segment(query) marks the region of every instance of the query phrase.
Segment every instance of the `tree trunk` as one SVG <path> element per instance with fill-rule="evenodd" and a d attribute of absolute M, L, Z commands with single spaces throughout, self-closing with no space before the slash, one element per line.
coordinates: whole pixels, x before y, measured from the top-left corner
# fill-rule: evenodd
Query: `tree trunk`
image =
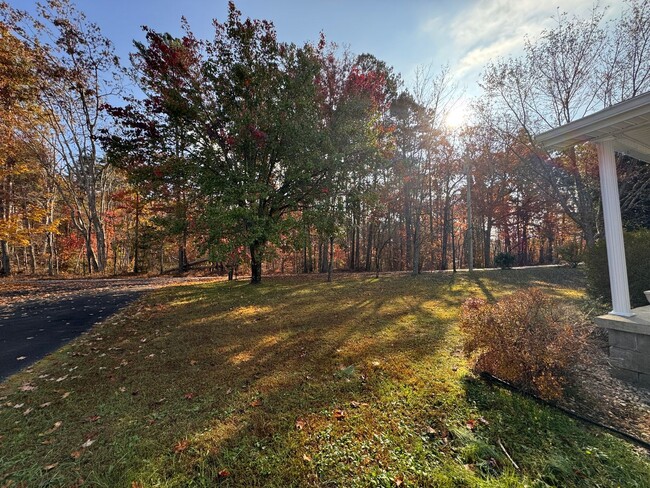
<path fill-rule="evenodd" d="M 164 241 L 165 240 L 161 239 L 160 253 L 159 266 L 159 270 L 161 275 L 163 274 L 164 270 Z"/>
<path fill-rule="evenodd" d="M 3 275 L 7 276 L 11 274 L 11 261 L 9 253 L 8 245 L 7 241 L 2 240 L 0 243 L 0 249 L 2 253 L 1 264 L 2 262 L 1 271 Z"/>
<path fill-rule="evenodd" d="M 332 281 L 333 262 L 334 248 L 334 236 L 330 236 L 329 239 L 329 251 L 328 270 L 327 268 L 328 276 L 327 281 L 330 282 Z"/>
<path fill-rule="evenodd" d="M 373 222 L 370 222 L 368 226 L 367 241 L 366 248 L 366 252 L 365 271 L 371 271 L 372 263 L 372 247 L 374 227 Z"/>
<path fill-rule="evenodd" d="M 133 273 L 136 274 L 140 271 L 138 266 L 139 260 L 139 222 L 140 218 L 139 205 L 139 195 L 136 191 L 135 221 L 134 238 L 134 260 Z"/>
<path fill-rule="evenodd" d="M 440 269 L 444 270 L 448 269 L 448 247 L 449 235 L 450 215 L 450 211 L 448 198 L 444 202 L 443 217 L 442 233 L 441 254 L 441 262 Z"/>
<path fill-rule="evenodd" d="M 484 249 L 484 267 L 489 268 L 491 263 L 490 256 L 491 231 L 492 227 L 492 219 L 488 218 L 484 237 L 484 241 L 483 245 Z"/>
<path fill-rule="evenodd" d="M 93 252 L 94 267 L 96 271 L 104 272 L 106 265 L 106 248 L 104 228 L 98 213 L 97 206 L 96 196 L 94 187 L 90 188 L 87 188 L 88 198 L 88 209 L 90 213 L 90 219 L 95 235 L 97 251 L 96 256 Z"/>
<path fill-rule="evenodd" d="M 455 238 L 454 227 L 453 212 L 453 208 L 450 212 L 450 226 L 452 253 L 452 265 L 453 271 L 455 274 L 456 270 L 456 253 Z"/>
<path fill-rule="evenodd" d="M 86 263 L 89 275 L 99 270 L 99 269 L 95 253 L 92 247 L 92 230 L 88 229 L 87 234 L 85 237 L 86 255 Z"/>
<path fill-rule="evenodd" d="M 262 247 L 260 242 L 254 241 L 249 247 L 251 262 L 251 284 L 257 284 L 261 283 L 262 275 L 262 262 L 261 255 Z"/>
<path fill-rule="evenodd" d="M 414 276 L 418 275 L 420 271 L 420 218 L 419 213 L 415 217 L 414 227 L 412 237 L 413 261 L 412 266 L 413 264 L 412 275 Z"/>
<path fill-rule="evenodd" d="M 54 239 L 54 232 L 48 232 L 47 235 L 48 262 L 48 275 L 53 277 L 54 273 L 55 254 Z"/>
<path fill-rule="evenodd" d="M 185 270 L 186 264 L 186 252 L 185 247 L 181 244 L 180 246 L 179 244 L 178 255 L 178 272 L 182 274 Z"/>
<path fill-rule="evenodd" d="M 308 245 L 308 235 L 307 228 L 305 228 L 305 236 L 303 246 L 303 273 L 308 273 L 307 249 Z"/>
<path fill-rule="evenodd" d="M 353 216 L 352 233 L 351 237 L 350 252 L 350 264 L 349 266 L 351 271 L 354 271 L 356 264 L 355 253 L 356 247 L 355 242 L 356 244 L 355 238 L 356 240 L 356 229 L 354 219 L 354 214 Z"/>

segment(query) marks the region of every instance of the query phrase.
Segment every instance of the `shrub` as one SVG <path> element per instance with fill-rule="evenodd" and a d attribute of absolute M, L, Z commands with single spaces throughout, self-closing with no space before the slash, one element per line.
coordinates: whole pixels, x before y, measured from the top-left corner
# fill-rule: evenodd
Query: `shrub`
<path fill-rule="evenodd" d="M 582 262 L 584 258 L 584 252 L 581 244 L 574 241 L 570 241 L 559 247 L 558 248 L 558 255 L 561 260 L 569 264 L 572 268 L 576 268 L 580 262 Z"/>
<path fill-rule="evenodd" d="M 630 297 L 632 307 L 648 305 L 643 292 L 650 289 L 650 230 L 646 229 L 637 231 L 624 233 L 624 240 Z M 605 241 L 601 240 L 589 252 L 586 259 L 587 277 L 587 288 L 591 297 L 603 299 L 611 304 L 611 295 Z"/>
<path fill-rule="evenodd" d="M 481 299 L 469 299 L 462 306 L 461 329 L 465 337 L 464 351 L 473 361 L 474 371 L 489 373 L 522 389 L 548 399 L 560 397 L 570 369 L 584 354 L 588 333 L 582 323 L 572 324 L 568 319 L 573 315 L 537 288 L 530 288 L 512 294 L 493 304 Z"/>
<path fill-rule="evenodd" d="M 494 262 L 496 266 L 500 267 L 502 269 L 511 269 L 515 262 L 515 257 L 513 254 L 506 252 L 500 252 L 496 254 Z"/>

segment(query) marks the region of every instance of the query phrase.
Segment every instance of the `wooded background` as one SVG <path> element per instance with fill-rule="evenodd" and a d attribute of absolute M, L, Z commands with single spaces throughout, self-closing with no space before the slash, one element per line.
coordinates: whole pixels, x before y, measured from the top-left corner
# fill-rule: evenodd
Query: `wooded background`
<path fill-rule="evenodd" d="M 450 128 L 445 121 L 462 96 L 448 68 L 421 67 L 408 87 L 387 63 L 370 54 L 356 55 L 322 38 L 316 46 L 279 43 L 271 21 L 246 19 L 231 2 L 227 20 L 215 22 L 214 39 L 197 39 L 186 22 L 180 38 L 145 27 L 146 41 L 136 42 L 128 63 L 115 55 L 110 40 L 68 0 L 41 4 L 33 17 L 0 2 L 0 245 L 2 274 L 105 274 L 183 272 L 195 261 L 220 273 L 251 273 L 253 283 L 261 280 L 262 272 L 405 271 L 417 272 L 465 267 L 491 267 L 498 252 L 513 254 L 516 266 L 580 261 L 581 253 L 603 238 L 595 148 L 586 145 L 550 155 L 535 144 L 534 135 L 650 90 L 650 3 L 628 1 L 619 18 L 604 21 L 604 10 L 596 6 L 588 19 L 559 12 L 554 28 L 526 41 L 523 56 L 492 61 L 483 71 L 481 96 L 472 100 L 472 113 L 463 127 Z M 625 228 L 650 228 L 650 165 L 621 155 L 617 162 Z"/>

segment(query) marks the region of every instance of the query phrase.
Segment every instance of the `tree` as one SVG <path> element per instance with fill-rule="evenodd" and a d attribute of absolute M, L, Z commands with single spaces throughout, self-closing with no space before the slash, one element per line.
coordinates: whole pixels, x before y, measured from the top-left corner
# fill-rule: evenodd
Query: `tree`
<path fill-rule="evenodd" d="M 582 229 L 588 246 L 594 246 L 597 234 L 598 186 L 593 170 L 595 161 L 583 158 L 571 148 L 556 159 L 540 150 L 533 141 L 535 134 L 570 122 L 592 111 L 598 103 L 593 77 L 597 70 L 598 56 L 605 44 L 605 34 L 600 25 L 603 14 L 594 8 L 590 18 L 585 20 L 563 14 L 558 15 L 556 27 L 543 32 L 535 42 L 527 41 L 525 45 L 525 55 L 521 58 L 489 64 L 484 75 L 483 85 L 489 98 L 497 105 L 502 115 L 498 128 L 507 145 L 527 169 L 527 174 L 545 194 L 561 205 L 564 211 Z"/>
<path fill-rule="evenodd" d="M 598 69 L 598 77 L 602 82 L 597 91 L 605 107 L 635 96 L 650 90 L 650 3 L 642 0 L 629 0 L 619 19 L 610 26 L 610 33 L 605 48 L 601 57 L 602 61 Z"/>
<path fill-rule="evenodd" d="M 268 22 L 241 18 L 241 13 L 230 2 L 228 18 L 223 24 L 215 20 L 215 36 L 213 41 L 205 43 L 206 57 L 203 67 L 205 82 L 201 110 L 201 127 L 197 127 L 197 136 L 210 143 L 201 145 L 197 163 L 201 170 L 200 185 L 208 200 L 205 217 L 210 229 L 210 242 L 220 242 L 225 237 L 234 248 L 244 244 L 249 250 L 251 265 L 251 283 L 261 282 L 263 253 L 268 242 L 277 239 L 282 230 L 283 216 L 311 200 L 322 191 L 331 162 L 322 152 L 322 124 L 318 100 L 319 95 L 315 81 L 321 67 L 311 46 L 299 47 L 278 42 L 273 25 Z"/>
<path fill-rule="evenodd" d="M 136 52 L 131 56 L 135 79 L 144 95 L 144 99 L 128 98 L 127 106 L 112 106 L 107 109 L 118 126 L 111 131 L 105 131 L 102 138 L 112 164 L 126 171 L 130 183 L 143 198 L 143 203 L 154 203 L 162 214 L 158 219 L 169 235 L 176 237 L 178 244 L 178 271 L 183 272 L 187 266 L 187 245 L 192 209 L 198 197 L 198 192 L 192 158 L 199 150 L 199 141 L 195 140 L 197 116 L 197 99 L 200 95 L 200 82 L 201 56 L 198 43 L 185 23 L 186 34 L 181 38 L 175 38 L 168 34 L 161 34 L 145 27 L 146 43 L 135 42 Z"/>
<path fill-rule="evenodd" d="M 49 0 L 44 4 L 37 4 L 37 19 L 4 5 L 4 16 L 14 34 L 39 53 L 38 73 L 41 78 L 39 85 L 39 101 L 47 122 L 40 136 L 56 160 L 54 165 L 46 164 L 44 168 L 52 171 L 50 177 L 57 187 L 61 198 L 69 208 L 71 220 L 84 238 L 89 270 L 103 271 L 106 265 L 107 251 L 103 218 L 108 206 L 108 197 L 113 181 L 112 168 L 103 161 L 99 145 L 100 131 L 107 121 L 103 107 L 109 99 L 119 94 L 121 86 L 119 61 L 113 50 L 111 42 L 103 36 L 98 25 L 87 21 L 84 15 L 68 0 Z"/>
<path fill-rule="evenodd" d="M 35 128 L 43 124 L 43 113 L 39 106 L 38 53 L 13 34 L 5 23 L 0 23 L 0 247 L 1 256 L 0 272 L 5 275 L 11 274 L 10 245 L 30 246 L 32 270 L 35 266 L 34 250 L 31 241 L 34 226 L 39 226 L 44 216 L 44 210 L 36 192 L 42 177 L 38 163 L 38 152 L 43 149 L 39 144 L 40 140 L 35 133 Z"/>

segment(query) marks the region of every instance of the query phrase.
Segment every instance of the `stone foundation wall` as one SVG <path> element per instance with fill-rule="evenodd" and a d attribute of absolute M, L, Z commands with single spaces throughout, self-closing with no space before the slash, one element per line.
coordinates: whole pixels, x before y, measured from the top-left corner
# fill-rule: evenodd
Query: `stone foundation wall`
<path fill-rule="evenodd" d="M 612 366 L 612 374 L 617 377 L 630 382 L 638 384 L 643 387 L 650 388 L 650 335 L 611 329 L 609 331 L 609 348 L 610 362 Z"/>

